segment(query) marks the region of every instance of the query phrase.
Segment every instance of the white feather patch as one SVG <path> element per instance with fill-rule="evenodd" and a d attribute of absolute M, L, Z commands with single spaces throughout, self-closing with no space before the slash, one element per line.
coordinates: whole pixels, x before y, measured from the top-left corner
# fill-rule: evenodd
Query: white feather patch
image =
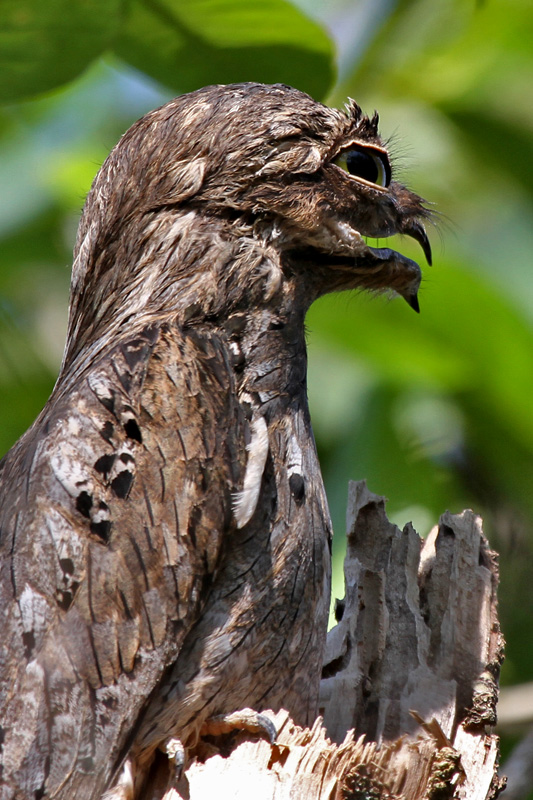
<path fill-rule="evenodd" d="M 289 430 L 286 452 L 286 456 L 287 474 L 289 477 L 294 474 L 303 475 L 303 458 L 302 451 L 297 438 L 296 435 Z"/>
<path fill-rule="evenodd" d="M 250 424 L 251 434 L 251 440 L 246 448 L 248 455 L 242 492 L 238 492 L 233 503 L 233 510 L 238 529 L 242 528 L 251 518 L 256 508 L 260 492 L 262 477 L 269 449 L 267 425 L 263 416 L 256 416 Z"/>

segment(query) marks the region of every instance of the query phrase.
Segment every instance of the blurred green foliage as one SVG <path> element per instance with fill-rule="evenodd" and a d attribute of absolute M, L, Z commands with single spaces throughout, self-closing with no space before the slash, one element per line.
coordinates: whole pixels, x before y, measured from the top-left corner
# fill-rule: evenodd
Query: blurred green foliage
<path fill-rule="evenodd" d="M 0 15 L 0 102 L 10 102 L 56 88 L 75 78 L 100 55 L 114 53 L 125 62 L 180 92 L 189 91 L 209 83 L 224 83 L 246 79 L 268 82 L 289 81 L 312 93 L 323 95 L 330 87 L 333 77 L 332 44 L 323 29 L 285 0 L 262 0 L 256 3 L 245 0 L 130 0 L 126 3 L 114 0 L 49 0 L 45 3 L 34 0 L 3 0 Z"/>
<path fill-rule="evenodd" d="M 92 2 L 10 0 L 0 7 L 0 98 L 12 104 L 0 108 L 0 452 L 4 452 L 38 414 L 53 384 L 61 356 L 66 317 L 70 255 L 80 209 L 94 173 L 122 132 L 141 114 L 175 94 L 204 84 L 234 80 L 284 81 L 340 106 L 351 95 L 369 112 L 378 107 L 383 135 L 390 141 L 396 175 L 432 202 L 437 213 L 433 268 L 424 268 L 420 317 L 399 300 L 352 295 L 324 297 L 309 313 L 311 409 L 336 531 L 336 594 L 342 594 L 341 569 L 347 479 L 366 477 L 372 490 L 389 497 L 389 514 L 401 525 L 410 519 L 424 534 L 446 507 L 456 512 L 469 505 L 484 515 L 491 542 L 501 553 L 501 617 L 508 642 L 505 681 L 533 680 L 533 580 L 533 281 L 531 277 L 533 242 L 533 4 L 528 0 L 396 0 L 298 1 L 338 33 L 342 73 L 335 85 L 332 43 L 318 23 L 284 0 L 163 0 L 123 4 Z M 391 244 L 417 260 L 422 256 L 410 240 Z"/>

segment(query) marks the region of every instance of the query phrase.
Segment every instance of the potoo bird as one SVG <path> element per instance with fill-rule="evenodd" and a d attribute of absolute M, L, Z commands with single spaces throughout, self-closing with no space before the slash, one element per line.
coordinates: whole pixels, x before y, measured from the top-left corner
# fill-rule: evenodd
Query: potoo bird
<path fill-rule="evenodd" d="M 0 660 L 2 800 L 98 798 L 119 780 L 126 781 L 130 797 L 141 797 L 155 758 L 173 741 L 191 749 L 214 717 L 244 710 L 287 709 L 299 724 L 314 721 L 330 593 L 330 520 L 311 428 L 306 393 L 305 314 L 313 300 L 328 292 L 351 289 L 392 290 L 418 311 L 419 265 L 391 249 L 369 247 L 364 238 L 406 234 L 418 240 L 430 261 L 423 200 L 394 179 L 386 147 L 378 135 L 378 117 L 367 118 L 352 100 L 343 111 L 327 107 L 289 86 L 247 83 L 208 87 L 176 99 L 145 116 L 128 130 L 100 169 L 86 202 L 75 246 L 67 345 L 58 381 L 41 416 L 1 462 Z"/>

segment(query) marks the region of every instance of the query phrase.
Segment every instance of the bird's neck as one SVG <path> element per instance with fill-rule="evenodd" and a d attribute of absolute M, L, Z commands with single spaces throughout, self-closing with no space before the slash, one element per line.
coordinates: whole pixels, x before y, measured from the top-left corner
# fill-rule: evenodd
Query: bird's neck
<path fill-rule="evenodd" d="M 290 267 L 282 262 L 278 250 L 239 223 L 201 216 L 192 211 L 177 214 L 158 212 L 157 221 L 143 220 L 144 236 L 138 236 L 139 247 L 131 249 L 123 235 L 110 243 L 94 234 L 90 249 L 79 242 L 73 271 L 68 339 L 62 372 L 73 374 L 95 360 L 101 353 L 150 324 L 210 325 L 225 328 L 235 325 L 236 333 L 230 332 L 230 338 L 243 349 L 251 383 L 262 387 L 268 384 L 268 364 L 275 359 L 275 354 L 285 353 L 287 369 L 296 356 L 305 358 L 303 324 L 305 313 L 311 301 L 305 281 Z"/>
<path fill-rule="evenodd" d="M 281 302 L 246 311 L 238 311 L 229 316 L 223 327 L 229 339 L 229 347 L 233 360 L 240 393 L 246 393 L 253 396 L 267 418 L 279 412 L 281 405 L 305 403 L 307 362 L 304 322 L 306 309 L 294 295 L 298 292 L 296 285 L 286 281 L 283 288 L 283 297 Z"/>

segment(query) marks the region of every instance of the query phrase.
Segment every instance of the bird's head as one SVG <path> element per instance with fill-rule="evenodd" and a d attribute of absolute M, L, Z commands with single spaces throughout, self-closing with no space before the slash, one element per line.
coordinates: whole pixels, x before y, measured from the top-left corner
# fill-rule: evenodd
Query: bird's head
<path fill-rule="evenodd" d="M 327 107 L 287 85 L 246 84 L 208 87 L 180 97 L 145 116 L 127 131 L 100 170 L 87 200 L 78 235 L 73 272 L 69 337 L 73 352 L 99 336 L 123 330 L 141 316 L 220 315 L 239 303 L 273 302 L 287 277 L 298 273 L 307 304 L 327 291 L 351 288 L 396 291 L 418 311 L 417 294 L 421 273 L 417 264 L 391 249 L 369 247 L 363 237 L 384 237 L 401 232 L 418 240 L 429 262 L 432 255 L 423 223 L 430 215 L 421 198 L 394 179 L 387 149 L 378 135 L 376 115 L 368 119 L 353 100 L 344 111 Z"/>

